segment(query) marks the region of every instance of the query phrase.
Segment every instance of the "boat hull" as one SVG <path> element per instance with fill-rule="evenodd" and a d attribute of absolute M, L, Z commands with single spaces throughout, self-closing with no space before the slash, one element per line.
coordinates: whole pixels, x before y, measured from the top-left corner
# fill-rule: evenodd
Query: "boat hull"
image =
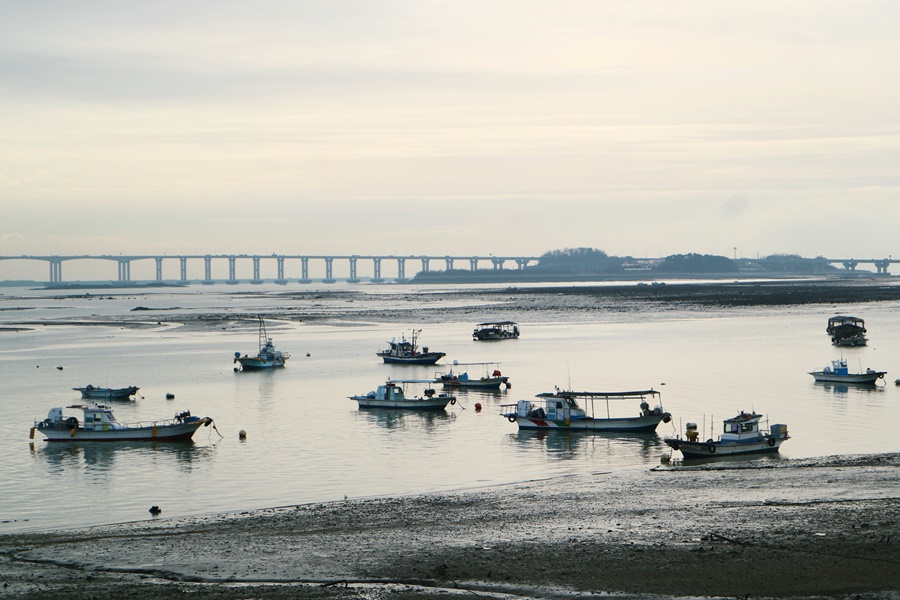
<path fill-rule="evenodd" d="M 122 400 L 127 399 L 136 394 L 139 388 L 135 386 L 130 386 L 125 388 L 100 388 L 94 387 L 72 388 L 74 390 L 81 392 L 82 399 L 103 400 Z"/>
<path fill-rule="evenodd" d="M 833 373 L 815 372 L 811 372 L 811 374 L 817 382 L 843 383 L 864 384 L 875 384 L 877 380 L 882 378 L 887 372 L 878 372 L 857 374 L 837 375 Z"/>
<path fill-rule="evenodd" d="M 744 454 L 767 453 L 778 452 L 781 444 L 786 440 L 772 437 L 766 437 L 757 441 L 729 443 L 715 442 L 693 442 L 680 439 L 664 439 L 665 443 L 675 450 L 680 450 L 685 458 L 696 457 L 725 456 Z"/>
<path fill-rule="evenodd" d="M 629 418 L 587 418 L 571 419 L 567 422 L 531 417 L 523 417 L 515 415 L 508 415 L 508 420 L 517 424 L 520 430 L 551 430 L 597 432 L 651 432 L 655 431 L 660 422 L 665 418 L 665 414 L 653 414 L 653 415 Z"/>
<path fill-rule="evenodd" d="M 352 396 L 351 399 L 356 400 L 361 408 L 394 409 L 423 410 L 444 410 L 449 402 L 456 400 L 451 396 L 442 395 L 429 398 L 409 398 L 401 400 L 379 399 L 373 398 L 366 396 Z"/>
<path fill-rule="evenodd" d="M 431 365 L 433 365 L 446 354 L 438 351 L 429 353 L 422 353 L 412 356 L 398 356 L 385 353 L 376 353 L 383 358 L 384 363 L 395 364 Z"/>
<path fill-rule="evenodd" d="M 253 357 L 235 359 L 241 366 L 241 370 L 253 371 L 258 370 L 264 370 L 283 367 L 285 366 L 285 361 L 281 359 L 270 360 Z"/>
<path fill-rule="evenodd" d="M 89 441 L 94 442 L 105 441 L 109 442 L 130 441 L 183 441 L 190 440 L 196 431 L 202 426 L 212 423 L 211 418 L 205 417 L 180 423 L 155 426 L 137 427 L 126 427 L 119 429 L 86 429 L 82 427 L 71 429 L 64 426 L 38 426 L 37 431 L 43 434 L 48 442 L 56 442 Z"/>
<path fill-rule="evenodd" d="M 458 389 L 495 390 L 499 390 L 502 385 L 507 383 L 508 377 L 501 377 L 499 378 L 489 378 L 464 380 L 442 379 L 441 382 L 444 387 Z"/>

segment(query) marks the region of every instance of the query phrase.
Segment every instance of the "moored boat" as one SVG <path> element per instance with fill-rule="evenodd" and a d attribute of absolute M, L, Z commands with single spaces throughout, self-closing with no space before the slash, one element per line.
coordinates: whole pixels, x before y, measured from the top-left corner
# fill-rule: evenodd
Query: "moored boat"
<path fill-rule="evenodd" d="M 189 411 L 177 413 L 173 419 L 146 421 L 128 424 L 119 422 L 114 416 L 109 406 L 93 403 L 84 405 L 72 405 L 65 408 L 79 410 L 83 413 L 81 421 L 76 415 L 65 415 L 62 407 L 57 407 L 50 410 L 46 419 L 35 424 L 31 431 L 32 438 L 36 430 L 46 437 L 48 442 L 61 441 L 182 441 L 189 440 L 200 426 L 208 426 L 214 421 L 210 418 L 192 416 Z"/>
<path fill-rule="evenodd" d="M 536 395 L 537 401 L 520 400 L 515 404 L 501 405 L 502 415 L 522 429 L 615 432 L 653 432 L 660 422 L 669 422 L 672 416 L 662 408 L 661 393 L 652 389 L 648 390 L 617 392 L 583 392 L 565 391 L 557 389 L 553 392 L 547 392 Z M 611 404 L 622 401 L 640 401 L 640 413 L 636 416 L 612 416 Z M 660 403 L 651 409 L 647 399 Z M 600 411 L 605 407 L 605 416 L 601 416 Z M 584 408 L 579 403 L 579 399 L 585 403 Z"/>
<path fill-rule="evenodd" d="M 875 384 L 878 379 L 882 379 L 887 372 L 882 371 L 878 371 L 868 368 L 863 373 L 849 373 L 846 360 L 842 358 L 831 361 L 831 366 L 826 366 L 820 371 L 809 372 L 817 382 L 846 383 L 863 384 Z"/>
<path fill-rule="evenodd" d="M 442 352 L 430 352 L 428 347 L 422 347 L 420 352 L 418 345 L 418 335 L 422 331 L 413 329 L 409 341 L 403 334 L 398 342 L 395 338 L 388 342 L 389 346 L 386 350 L 377 352 L 376 355 L 382 357 L 385 363 L 404 364 L 427 365 L 435 364 L 441 358 L 446 354 Z"/>
<path fill-rule="evenodd" d="M 461 363 L 454 361 L 449 371 L 435 373 L 435 383 L 441 383 L 444 387 L 466 389 L 499 390 L 501 386 L 511 387 L 508 376 L 503 375 L 499 368 L 499 363 L 488 362 L 468 363 Z M 469 376 L 468 367 L 480 367 L 484 373 L 480 376 Z"/>
<path fill-rule="evenodd" d="M 435 382 L 429 380 L 388 380 L 382 385 L 364 395 L 358 395 L 347 397 L 357 401 L 360 408 L 414 409 L 419 410 L 444 410 L 448 404 L 456 404 L 455 396 L 443 393 L 437 393 L 432 387 L 426 387 L 419 396 L 413 395 L 407 395 L 411 385 L 422 385 L 429 386 Z"/>
<path fill-rule="evenodd" d="M 845 315 L 838 315 L 829 318 L 826 331 L 831 337 L 832 343 L 837 346 L 843 347 L 862 346 L 867 344 L 865 321 L 861 318 Z"/>
<path fill-rule="evenodd" d="M 89 384 L 85 387 L 74 387 L 73 390 L 81 392 L 82 399 L 105 400 L 120 400 L 129 399 L 136 394 L 140 388 L 136 386 L 130 386 L 123 388 L 115 388 L 97 387 Z"/>
<path fill-rule="evenodd" d="M 510 321 L 499 321 L 497 322 L 489 322 L 477 324 L 473 332 L 473 339 L 477 341 L 515 339 L 519 337 L 520 331 L 516 322 Z"/>
<path fill-rule="evenodd" d="M 245 354 L 241 356 L 240 352 L 235 352 L 233 362 L 241 364 L 239 369 L 236 366 L 235 370 L 263 370 L 279 367 L 284 367 L 286 362 L 290 357 L 289 353 L 281 351 L 275 349 L 272 338 L 268 337 L 263 318 L 259 316 L 259 347 L 258 354 L 252 357 Z"/>
<path fill-rule="evenodd" d="M 674 450 L 679 450 L 685 458 L 772 452 L 778 452 L 781 444 L 789 438 L 786 424 L 774 424 L 767 430 L 760 430 L 759 425 L 762 415 L 754 412 L 748 413 L 742 411 L 736 416 L 723 420 L 723 432 L 716 441 L 711 438 L 704 441 L 699 440 L 700 435 L 696 423 L 687 423 L 685 437 L 667 438 L 663 441 Z"/>

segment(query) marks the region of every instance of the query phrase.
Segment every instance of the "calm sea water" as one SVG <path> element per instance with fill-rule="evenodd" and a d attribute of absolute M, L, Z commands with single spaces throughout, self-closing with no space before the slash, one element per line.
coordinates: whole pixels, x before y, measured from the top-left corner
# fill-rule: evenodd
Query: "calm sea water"
<path fill-rule="evenodd" d="M 524 331 L 520 340 L 488 343 L 471 341 L 473 321 L 423 317 L 413 324 L 267 322 L 277 347 L 293 354 L 286 368 L 274 372 L 234 373 L 232 353 L 256 351 L 256 326 L 200 330 L 161 325 L 137 330 L 116 325 L 116 319 L 135 317 L 134 307 L 177 308 L 176 314 L 223 312 L 247 314 L 292 303 L 243 293 L 239 286 L 198 286 L 185 289 L 82 297 L 0 287 L 0 325 L 26 320 L 36 323 L 109 316 L 110 325 L 37 325 L 25 332 L 0 331 L 0 406 L 3 416 L 0 443 L 0 533 L 148 519 L 150 505 L 159 505 L 168 517 L 384 495 L 395 495 L 480 486 L 568 474 L 656 466 L 668 449 L 661 440 L 692 420 L 708 428 L 741 410 L 754 409 L 787 426 L 793 438 L 782 447 L 781 457 L 898 451 L 900 406 L 900 305 L 893 303 L 828 306 L 616 313 L 582 311 L 570 318 L 548 317 L 537 310 L 513 315 Z M 658 389 L 674 422 L 644 436 L 519 432 L 499 414 L 500 406 L 556 387 L 584 390 Z M 461 393 L 459 403 L 436 415 L 359 409 L 347 396 L 372 390 L 387 378 L 429 378 L 440 368 L 383 365 L 374 353 L 415 324 L 423 344 L 447 353 L 446 361 L 496 361 L 513 386 L 499 394 Z M 40 435 L 29 441 L 29 428 L 51 408 L 80 402 L 72 387 L 87 385 L 140 386 L 141 399 L 113 403 L 120 421 L 167 418 L 182 410 L 213 418 L 222 438 L 211 428 L 199 430 L 192 444 L 45 443 Z M 827 317 L 839 312 L 866 318 L 871 345 L 842 351 L 852 370 L 872 367 L 889 373 L 876 389 L 815 384 L 807 373 L 840 356 L 824 331 Z M 402 298 L 385 295 L 385 304 L 404 306 L 439 303 L 440 287 L 423 296 L 418 288 L 360 286 L 373 295 L 406 291 Z M 354 307 L 323 294 L 315 299 L 318 307 L 352 311 Z M 639 407 L 624 405 L 624 414 L 637 414 Z"/>

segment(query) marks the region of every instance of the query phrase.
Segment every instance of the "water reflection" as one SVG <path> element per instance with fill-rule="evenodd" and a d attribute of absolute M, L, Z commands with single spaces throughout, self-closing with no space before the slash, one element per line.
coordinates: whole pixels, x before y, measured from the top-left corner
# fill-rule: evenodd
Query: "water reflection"
<path fill-rule="evenodd" d="M 568 431 L 521 430 L 510 436 L 524 449 L 543 448 L 548 454 L 563 458 L 574 458 L 581 453 L 601 453 L 611 456 L 625 455 L 638 456 L 646 460 L 655 456 L 664 445 L 660 437 L 655 433 L 578 432 Z"/>
<path fill-rule="evenodd" d="M 815 382 L 814 385 L 821 388 L 826 392 L 830 392 L 836 395 L 847 395 L 852 390 L 858 391 L 863 393 L 878 392 L 883 392 L 885 387 L 874 383 L 845 383 L 823 382 Z"/>
<path fill-rule="evenodd" d="M 453 421 L 456 415 L 445 410 L 435 411 L 411 411 L 399 409 L 367 408 L 361 406 L 358 411 L 361 418 L 365 421 L 389 429 L 423 428 L 427 431 L 432 431 Z"/>
<path fill-rule="evenodd" d="M 49 473 L 58 473 L 68 469 L 83 469 L 86 474 L 106 473 L 112 471 L 117 462 L 124 463 L 145 457 L 162 458 L 170 462 L 183 472 L 191 472 L 196 463 L 204 461 L 212 455 L 215 446 L 198 446 L 192 441 L 180 442 L 93 442 L 49 443 L 37 448 L 32 443 L 30 448 L 34 457 L 46 461 Z"/>

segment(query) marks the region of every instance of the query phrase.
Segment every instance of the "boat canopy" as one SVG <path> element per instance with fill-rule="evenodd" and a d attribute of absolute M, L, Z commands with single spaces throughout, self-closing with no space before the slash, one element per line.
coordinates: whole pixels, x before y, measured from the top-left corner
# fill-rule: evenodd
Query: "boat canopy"
<path fill-rule="evenodd" d="M 478 327 L 493 326 L 510 326 L 517 325 L 517 322 L 511 321 L 495 321 L 493 322 L 486 322 L 477 324 Z"/>

